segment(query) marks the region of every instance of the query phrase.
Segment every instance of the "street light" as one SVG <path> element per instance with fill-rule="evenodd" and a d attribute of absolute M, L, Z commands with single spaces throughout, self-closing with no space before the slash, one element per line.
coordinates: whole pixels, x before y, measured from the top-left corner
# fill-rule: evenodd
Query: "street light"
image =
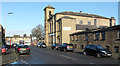
<path fill-rule="evenodd" d="M 10 12 L 9 13 L 5 13 L 5 31 L 6 29 L 6 19 L 7 15 L 10 15 L 14 13 Z M 11 47 L 11 38 L 9 39 L 10 41 L 10 49 Z"/>

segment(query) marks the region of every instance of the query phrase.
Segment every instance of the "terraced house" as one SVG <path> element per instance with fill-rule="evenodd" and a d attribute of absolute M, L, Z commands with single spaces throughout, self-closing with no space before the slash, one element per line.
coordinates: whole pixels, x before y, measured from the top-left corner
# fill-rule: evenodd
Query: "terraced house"
<path fill-rule="evenodd" d="M 83 51 L 83 49 L 84 49 L 86 45 L 100 45 L 105 48 L 111 51 L 112 51 L 114 57 L 116 53 L 116 55 L 117 57 L 119 52 L 120 54 L 120 25 L 118 25 L 114 26 L 105 28 L 102 28 L 94 30 L 88 30 L 80 32 L 77 32 L 70 34 L 71 39 L 70 37 L 70 43 L 74 44 L 75 45 L 78 50 L 79 48 L 79 51 Z"/>
<path fill-rule="evenodd" d="M 47 44 L 48 46 L 54 43 L 60 43 L 58 44 L 66 43 L 70 43 L 70 39 L 69 34 L 76 32 L 83 31 L 89 28 L 90 29 L 94 29 L 105 26 L 108 27 L 113 26 L 115 25 L 115 21 L 114 17 L 109 18 L 93 14 L 83 13 L 82 11 L 78 12 L 74 12 L 66 11 L 58 13 L 54 13 L 55 8 L 49 5 L 45 7 L 44 10 L 45 19 L 44 20 L 44 31 L 45 29 L 44 33 L 46 46 Z"/>
<path fill-rule="evenodd" d="M 23 44 L 29 44 L 30 46 L 32 39 L 31 35 L 29 36 L 25 34 L 23 36 L 17 35 L 15 35 L 12 37 L 7 36 L 6 38 L 6 42 L 9 46 L 11 42 L 12 45 L 12 43 Z"/>
<path fill-rule="evenodd" d="M 0 23 L 0 43 L 5 43 L 5 30 Z"/>

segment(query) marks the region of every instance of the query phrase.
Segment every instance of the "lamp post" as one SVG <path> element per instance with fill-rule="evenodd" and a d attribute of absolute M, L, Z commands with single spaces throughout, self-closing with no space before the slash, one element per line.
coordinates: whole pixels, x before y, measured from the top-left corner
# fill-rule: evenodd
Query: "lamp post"
<path fill-rule="evenodd" d="M 7 13 L 5 13 L 5 31 L 6 29 L 6 19 L 7 15 L 14 14 L 11 12 Z M 11 38 L 9 39 L 10 41 L 10 49 L 11 47 Z"/>

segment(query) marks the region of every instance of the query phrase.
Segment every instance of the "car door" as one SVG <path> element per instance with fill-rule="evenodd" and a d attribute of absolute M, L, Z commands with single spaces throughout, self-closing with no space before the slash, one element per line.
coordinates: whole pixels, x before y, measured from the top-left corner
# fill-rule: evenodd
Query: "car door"
<path fill-rule="evenodd" d="M 90 51 L 91 55 L 95 55 L 96 53 L 96 47 L 95 46 L 91 46 L 91 50 Z"/>

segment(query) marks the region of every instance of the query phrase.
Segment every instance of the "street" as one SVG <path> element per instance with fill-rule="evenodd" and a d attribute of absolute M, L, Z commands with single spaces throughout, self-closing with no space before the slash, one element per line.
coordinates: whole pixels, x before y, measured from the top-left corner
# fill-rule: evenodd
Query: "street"
<path fill-rule="evenodd" d="M 109 57 L 105 58 L 97 58 L 93 56 L 87 56 L 89 55 L 85 56 L 79 53 L 71 52 L 65 52 L 61 51 L 53 50 L 50 48 L 39 48 L 35 46 L 30 46 L 31 50 L 30 54 L 28 55 L 18 55 L 18 60 L 16 62 L 10 63 L 13 64 L 116 64 L 119 62 L 116 60 L 114 60 Z"/>

